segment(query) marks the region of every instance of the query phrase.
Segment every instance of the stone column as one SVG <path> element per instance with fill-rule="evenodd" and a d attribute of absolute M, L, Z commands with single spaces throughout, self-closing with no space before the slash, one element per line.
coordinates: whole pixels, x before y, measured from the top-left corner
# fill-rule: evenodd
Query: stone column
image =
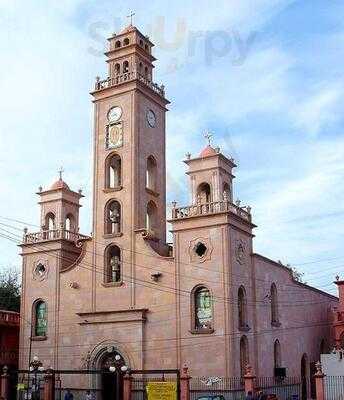
<path fill-rule="evenodd" d="M 188 368 L 187 366 L 183 366 L 180 378 L 180 399 L 183 400 L 190 400 L 190 380 L 191 378 L 188 373 Z"/>
<path fill-rule="evenodd" d="M 123 386 L 123 400 L 131 400 L 131 394 L 132 382 L 132 378 L 130 374 L 128 373 L 126 373 L 124 377 Z"/>
<path fill-rule="evenodd" d="M 10 387 L 9 384 L 9 380 L 8 367 L 6 366 L 3 367 L 3 372 L 1 376 L 1 388 L 0 393 L 4 400 L 8 400 L 9 398 L 9 391 Z"/>
<path fill-rule="evenodd" d="M 322 370 L 322 366 L 320 362 L 319 362 L 317 363 L 316 364 L 316 374 L 314 375 L 315 379 L 316 393 L 316 399 L 319 400 L 325 400 L 325 396 L 324 379 L 325 375 Z"/>
<path fill-rule="evenodd" d="M 252 392 L 253 395 L 255 391 L 255 378 L 256 378 L 250 365 L 247 365 L 246 368 L 246 372 L 244 376 L 244 383 L 245 393 L 247 396 L 248 392 Z"/>
<path fill-rule="evenodd" d="M 43 400 L 54 400 L 55 396 L 55 378 L 54 371 L 51 369 L 47 369 L 46 374 L 44 377 L 44 385 Z"/>

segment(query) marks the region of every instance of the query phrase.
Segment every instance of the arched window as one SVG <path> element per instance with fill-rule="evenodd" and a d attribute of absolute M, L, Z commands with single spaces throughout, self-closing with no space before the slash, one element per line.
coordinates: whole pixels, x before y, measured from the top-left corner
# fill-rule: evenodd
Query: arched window
<path fill-rule="evenodd" d="M 54 230 L 56 228 L 55 221 L 55 215 L 53 213 L 49 213 L 46 215 L 45 222 L 45 228 L 48 230 Z"/>
<path fill-rule="evenodd" d="M 129 63 L 128 61 L 124 61 L 123 64 L 123 73 L 125 73 L 129 72 Z"/>
<path fill-rule="evenodd" d="M 140 39 L 139 43 L 142 48 L 143 46 L 143 41 L 144 40 Z"/>
<path fill-rule="evenodd" d="M 114 71 L 116 75 L 119 75 L 120 73 L 120 64 L 118 63 L 117 62 L 114 66 Z"/>
<path fill-rule="evenodd" d="M 123 42 L 123 43 L 125 46 L 129 45 L 130 41 L 129 38 L 125 38 Z"/>
<path fill-rule="evenodd" d="M 47 335 L 47 306 L 45 302 L 41 300 L 39 300 L 34 303 L 33 308 L 33 320 L 34 334 L 35 336 L 44 337 Z"/>
<path fill-rule="evenodd" d="M 192 303 L 193 311 L 192 309 L 193 321 L 193 326 L 192 328 L 196 331 L 209 331 L 213 329 L 213 306 L 212 297 L 210 292 L 208 288 L 204 286 L 199 286 L 194 289 L 192 293 Z"/>
<path fill-rule="evenodd" d="M 148 78 L 148 68 L 146 65 L 145 70 L 145 77 Z"/>
<path fill-rule="evenodd" d="M 325 339 L 322 339 L 320 343 L 320 349 L 319 347 L 320 355 L 322 354 L 325 354 L 327 352 Z M 320 360 L 320 357 L 319 358 Z"/>
<path fill-rule="evenodd" d="M 278 301 L 278 297 L 277 288 L 274 282 L 271 286 L 270 292 L 271 310 L 271 324 L 274 325 L 279 325 L 279 320 Z"/>
<path fill-rule="evenodd" d="M 145 45 L 145 50 L 148 51 L 149 49 L 148 45 L 146 43 Z"/>
<path fill-rule="evenodd" d="M 226 201 L 230 201 L 231 197 L 230 187 L 228 183 L 224 183 L 223 186 L 223 199 Z"/>
<path fill-rule="evenodd" d="M 68 231 L 74 231 L 75 229 L 74 216 L 72 214 L 68 214 L 65 221 L 65 230 Z"/>
<path fill-rule="evenodd" d="M 274 343 L 274 368 L 279 368 L 282 366 L 281 353 L 281 347 L 280 343 L 278 339 L 276 339 Z"/>
<path fill-rule="evenodd" d="M 199 185 L 197 191 L 197 198 L 199 203 L 203 204 L 210 203 L 211 201 L 211 189 L 209 184 L 204 182 Z"/>
<path fill-rule="evenodd" d="M 105 260 L 105 272 L 104 277 L 105 283 L 116 283 L 121 282 L 121 251 L 119 247 L 115 245 L 112 245 L 106 249 Z"/>
<path fill-rule="evenodd" d="M 121 42 L 120 41 L 116 41 L 115 44 L 115 48 L 120 48 L 121 46 Z"/>
<path fill-rule="evenodd" d="M 147 160 L 146 173 L 146 187 L 151 190 L 156 191 L 157 170 L 157 164 L 155 159 L 153 156 L 149 156 Z"/>
<path fill-rule="evenodd" d="M 240 340 L 240 368 L 241 376 L 244 376 L 246 372 L 247 365 L 249 364 L 249 349 L 248 340 L 246 336 L 242 336 Z"/>
<path fill-rule="evenodd" d="M 245 288 L 241 286 L 238 291 L 238 312 L 239 326 L 239 330 L 248 330 L 247 313 L 247 300 Z"/>
<path fill-rule="evenodd" d="M 119 234 L 121 231 L 121 206 L 119 202 L 115 200 L 111 200 L 113 201 L 108 202 L 106 206 L 105 213 L 105 234 Z"/>
<path fill-rule="evenodd" d="M 110 156 L 109 156 L 106 162 L 106 188 L 119 188 L 121 185 L 121 159 L 119 155 L 115 154 L 114 154 Z"/>
<path fill-rule="evenodd" d="M 139 64 L 139 73 L 141 73 L 142 75 L 143 65 L 141 61 Z"/>
<path fill-rule="evenodd" d="M 152 201 L 150 201 L 147 206 L 146 221 L 146 228 L 148 231 L 152 231 L 154 233 L 157 226 L 157 208 L 156 204 Z"/>

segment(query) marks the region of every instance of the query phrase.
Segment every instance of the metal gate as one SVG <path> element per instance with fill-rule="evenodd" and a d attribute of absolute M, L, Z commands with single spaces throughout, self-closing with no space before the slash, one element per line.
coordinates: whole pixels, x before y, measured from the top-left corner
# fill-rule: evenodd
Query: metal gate
<path fill-rule="evenodd" d="M 147 391 L 148 385 L 151 383 L 155 383 L 162 382 L 167 383 L 169 382 L 175 384 L 176 396 L 177 400 L 180 400 L 180 370 L 133 370 L 129 372 L 132 379 L 131 386 L 131 400 L 148 400 Z"/>
<path fill-rule="evenodd" d="M 219 399 L 232 400 L 242 400 L 245 398 L 244 385 L 243 379 L 239 378 L 211 377 L 196 377 L 191 379 L 190 384 L 190 400 L 195 400 L 204 396 L 215 396 Z"/>

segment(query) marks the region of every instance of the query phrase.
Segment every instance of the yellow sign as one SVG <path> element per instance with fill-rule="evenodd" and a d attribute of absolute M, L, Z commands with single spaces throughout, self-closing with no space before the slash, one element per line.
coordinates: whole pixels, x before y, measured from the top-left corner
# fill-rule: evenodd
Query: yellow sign
<path fill-rule="evenodd" d="M 176 400 L 177 398 L 177 384 L 173 382 L 152 382 L 147 384 L 147 388 L 146 388 L 148 396 L 148 400 Z"/>

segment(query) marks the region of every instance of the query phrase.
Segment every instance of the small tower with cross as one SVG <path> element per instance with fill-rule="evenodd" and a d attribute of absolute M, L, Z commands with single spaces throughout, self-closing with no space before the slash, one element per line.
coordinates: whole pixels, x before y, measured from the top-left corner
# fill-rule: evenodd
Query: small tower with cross
<path fill-rule="evenodd" d="M 83 197 L 80 191 L 76 192 L 72 191 L 63 179 L 63 168 L 61 167 L 58 171 L 59 178 L 48 190 L 41 190 L 37 193 L 40 197 L 39 203 L 41 207 L 41 231 L 64 230 L 71 232 L 77 232 L 79 228 L 79 217 L 80 199 Z"/>
<path fill-rule="evenodd" d="M 212 145 L 213 134 L 208 130 L 203 135 L 207 141 L 207 145 L 197 157 L 193 158 L 190 156 L 184 162 L 188 165 L 189 169 L 187 173 L 190 177 L 191 187 L 191 198 L 192 204 L 203 203 L 201 204 L 223 201 L 223 200 L 232 202 L 233 198 L 232 181 L 234 177 L 231 170 L 236 166 L 233 159 L 229 159 L 222 154 L 219 148 L 214 148 Z"/>

